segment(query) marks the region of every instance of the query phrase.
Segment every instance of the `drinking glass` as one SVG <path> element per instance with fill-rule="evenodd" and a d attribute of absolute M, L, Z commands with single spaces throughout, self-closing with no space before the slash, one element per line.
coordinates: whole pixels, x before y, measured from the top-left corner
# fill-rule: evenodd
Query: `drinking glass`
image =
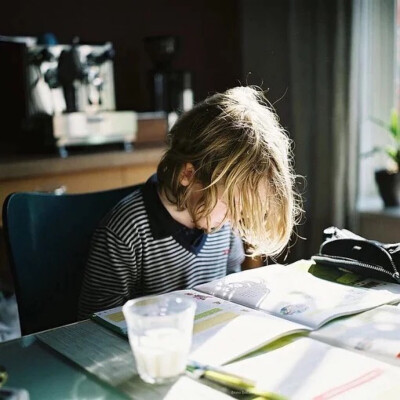
<path fill-rule="evenodd" d="M 127 324 L 129 341 L 134 355 L 139 376 L 147 383 L 162 383 L 172 380 L 185 371 L 188 356 L 191 345 L 195 310 L 196 306 L 193 300 L 183 295 L 175 294 L 165 294 L 156 296 L 150 296 L 129 300 L 123 307 L 123 311 Z"/>

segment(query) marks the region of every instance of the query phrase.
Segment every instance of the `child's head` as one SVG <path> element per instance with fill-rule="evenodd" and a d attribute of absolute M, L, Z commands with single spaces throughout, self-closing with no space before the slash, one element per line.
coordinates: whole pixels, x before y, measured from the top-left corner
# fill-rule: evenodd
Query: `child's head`
<path fill-rule="evenodd" d="M 274 255 L 280 253 L 288 242 L 297 218 L 301 210 L 298 197 L 294 189 L 294 176 L 291 164 L 292 157 L 289 138 L 279 123 L 276 115 L 267 103 L 262 91 L 249 87 L 236 87 L 208 98 L 181 116 L 169 133 L 169 147 L 160 163 L 157 171 L 161 190 L 168 200 L 177 206 L 178 210 L 187 209 L 197 225 L 209 231 L 229 219 L 233 227 L 251 247 L 254 255 L 261 254 Z"/>

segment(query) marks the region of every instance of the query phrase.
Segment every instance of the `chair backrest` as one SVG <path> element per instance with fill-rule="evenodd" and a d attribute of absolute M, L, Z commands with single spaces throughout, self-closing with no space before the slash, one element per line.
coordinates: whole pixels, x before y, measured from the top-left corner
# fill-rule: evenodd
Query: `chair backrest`
<path fill-rule="evenodd" d="M 3 222 L 11 269 L 14 281 L 22 333 L 24 335 L 76 321 L 79 295 L 92 235 L 100 221 L 115 204 L 140 185 L 93 193 L 57 195 L 42 193 L 14 193 L 8 196 L 3 205 Z"/>

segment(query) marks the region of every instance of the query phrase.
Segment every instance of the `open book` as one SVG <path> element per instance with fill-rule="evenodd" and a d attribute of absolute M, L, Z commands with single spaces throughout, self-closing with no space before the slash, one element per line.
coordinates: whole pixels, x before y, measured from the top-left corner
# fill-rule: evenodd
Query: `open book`
<path fill-rule="evenodd" d="M 178 292 L 192 297 L 196 301 L 197 307 L 195 319 L 192 351 L 190 356 L 191 360 L 210 365 L 222 365 L 242 356 L 279 338 L 296 332 L 316 330 L 324 324 L 336 318 L 365 311 L 381 305 L 400 302 L 400 285 L 370 280 L 360 280 L 352 286 L 339 284 L 316 277 L 302 268 L 295 268 L 301 264 L 297 263 L 289 266 L 274 265 L 237 273 L 196 287 L 192 290 Z M 121 308 L 95 313 L 94 318 L 126 334 L 126 327 Z"/>
<path fill-rule="evenodd" d="M 245 271 L 195 287 L 197 291 L 213 295 L 254 309 L 261 310 L 275 316 L 301 324 L 307 329 L 313 330 L 317 329 L 329 321 L 341 316 L 350 315 L 385 304 L 400 302 L 400 285 L 396 284 L 370 280 L 362 280 L 351 286 L 325 280 L 314 276 L 310 273 L 296 268 L 294 264 L 287 266 L 273 265 L 252 270 Z"/>
<path fill-rule="evenodd" d="M 175 293 L 191 297 L 196 303 L 196 308 L 193 331 L 193 338 L 190 359 L 199 363 L 210 365 L 220 365 L 246 354 L 285 335 L 303 331 L 304 326 L 233 303 L 210 295 L 206 295 L 193 290 L 176 291 Z M 98 322 L 122 334 L 127 336 L 127 328 L 121 307 L 111 309 L 93 314 L 93 319 Z"/>

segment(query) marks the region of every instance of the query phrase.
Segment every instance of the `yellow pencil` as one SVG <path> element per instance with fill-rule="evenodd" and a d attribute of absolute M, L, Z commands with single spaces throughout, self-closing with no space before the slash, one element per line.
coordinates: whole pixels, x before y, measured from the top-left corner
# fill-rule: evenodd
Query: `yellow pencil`
<path fill-rule="evenodd" d="M 211 381 L 233 389 L 244 391 L 244 392 L 258 396 L 263 399 L 276 400 L 288 400 L 285 396 L 275 393 L 258 389 L 255 382 L 237 375 L 227 372 L 215 367 L 206 366 L 196 363 L 192 363 L 187 368 L 190 374 L 198 378 L 202 377 Z"/>

